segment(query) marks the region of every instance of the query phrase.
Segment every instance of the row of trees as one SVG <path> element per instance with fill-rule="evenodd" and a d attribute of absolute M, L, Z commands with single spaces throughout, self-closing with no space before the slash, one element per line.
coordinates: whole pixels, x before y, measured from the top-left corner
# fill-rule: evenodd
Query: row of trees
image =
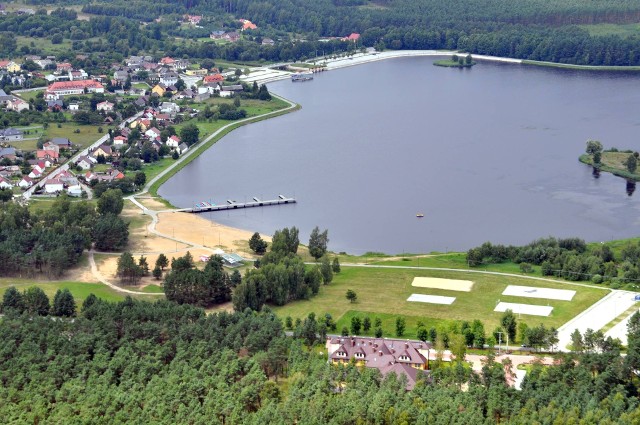
<path fill-rule="evenodd" d="M 525 266 L 536 265 L 540 266 L 542 275 L 560 277 L 573 281 L 590 280 L 597 284 L 606 281 L 611 282 L 612 287 L 617 288 L 624 284 L 636 285 L 640 278 L 640 243 L 628 242 L 621 250 L 619 255 L 615 254 L 607 244 L 602 244 L 588 248 L 583 240 L 574 238 L 566 239 L 547 238 L 537 240 L 525 246 L 520 247 L 499 245 L 495 245 L 488 242 L 479 247 L 470 249 L 467 253 L 467 261 L 470 266 L 474 266 L 511 261 Z M 524 267 L 523 271 L 531 270 L 531 267 Z"/>
<path fill-rule="evenodd" d="M 67 288 L 57 290 L 54 296 L 52 305 L 50 299 L 40 287 L 34 286 L 28 288 L 21 293 L 14 286 L 8 287 L 2 297 L 1 311 L 5 314 L 21 314 L 25 313 L 29 315 L 45 316 L 49 315 L 61 317 L 74 317 L 76 314 L 76 304 L 73 296 Z"/>

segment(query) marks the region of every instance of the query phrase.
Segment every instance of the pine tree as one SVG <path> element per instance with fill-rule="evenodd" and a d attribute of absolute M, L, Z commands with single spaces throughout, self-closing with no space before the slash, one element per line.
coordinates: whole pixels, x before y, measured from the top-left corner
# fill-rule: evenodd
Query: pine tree
<path fill-rule="evenodd" d="M 73 296 L 67 287 L 62 290 L 58 289 L 54 297 L 53 304 L 52 313 L 54 316 L 65 317 L 74 317 L 76 313 L 76 303 Z"/>

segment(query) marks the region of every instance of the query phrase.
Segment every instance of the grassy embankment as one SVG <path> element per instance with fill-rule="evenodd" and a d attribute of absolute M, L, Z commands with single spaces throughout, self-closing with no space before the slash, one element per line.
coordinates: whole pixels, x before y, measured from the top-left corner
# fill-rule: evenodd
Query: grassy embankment
<path fill-rule="evenodd" d="M 540 61 L 528 60 L 522 60 L 522 64 L 526 65 L 530 65 L 546 67 L 559 68 L 573 69 L 577 70 L 598 71 L 633 71 L 635 72 L 640 71 L 640 66 L 597 66 L 585 65 L 565 64 L 561 63 Z"/>
<path fill-rule="evenodd" d="M 307 301 L 296 301 L 281 307 L 272 307 L 279 317 L 305 318 L 312 311 L 318 316 L 329 312 L 337 322 L 339 333 L 343 326 L 349 327 L 352 316 L 369 317 L 373 323 L 376 318 L 381 318 L 384 336 L 395 336 L 395 318 L 402 316 L 406 321 L 405 337 L 414 338 L 419 320 L 428 328 L 455 329 L 458 321 L 479 319 L 484 322 L 486 332 L 492 331 L 499 323 L 502 313 L 492 311 L 499 301 L 524 304 L 547 305 L 555 307 L 550 317 L 522 316 L 518 319 L 533 327 L 541 323 L 548 327 L 553 326 L 558 327 L 606 295 L 607 291 L 602 288 L 583 286 L 569 286 L 557 283 L 510 277 L 447 271 L 400 269 L 382 269 L 349 267 L 343 266 L 341 273 L 336 275 L 332 283 L 321 288 L 318 295 Z M 501 295 L 509 284 L 550 288 L 571 289 L 577 291 L 572 301 L 545 300 Z M 412 287 L 413 277 L 431 277 L 470 280 L 475 283 L 471 293 Z M 457 297 L 452 305 L 441 305 L 405 301 L 413 293 Z M 344 297 L 347 289 L 353 289 L 358 295 L 358 301 L 352 304 Z M 373 334 L 373 327 L 369 333 Z"/>
<path fill-rule="evenodd" d="M 640 174 L 638 174 L 639 169 L 637 169 L 635 174 L 628 171 L 625 162 L 631 153 L 629 152 L 619 152 L 603 151 L 600 164 L 594 165 L 592 155 L 584 154 L 579 157 L 580 162 L 593 166 L 600 171 L 608 172 L 620 177 L 636 181 L 640 181 Z"/>

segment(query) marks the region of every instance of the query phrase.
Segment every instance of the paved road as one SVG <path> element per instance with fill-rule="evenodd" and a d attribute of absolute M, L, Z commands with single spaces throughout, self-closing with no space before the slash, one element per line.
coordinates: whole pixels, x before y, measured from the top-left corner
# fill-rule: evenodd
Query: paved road
<path fill-rule="evenodd" d="M 567 347 L 571 342 L 571 334 L 577 329 L 583 334 L 588 329 L 599 330 L 635 304 L 634 296 L 638 294 L 629 291 L 613 290 L 609 294 L 591 306 L 563 325 L 558 330 L 558 347 L 560 351 L 568 351 Z"/>
<path fill-rule="evenodd" d="M 635 312 L 635 311 L 630 314 L 623 320 L 617 324 L 605 333 L 605 337 L 617 338 L 621 341 L 623 345 L 627 345 L 627 326 L 631 318 Z"/>

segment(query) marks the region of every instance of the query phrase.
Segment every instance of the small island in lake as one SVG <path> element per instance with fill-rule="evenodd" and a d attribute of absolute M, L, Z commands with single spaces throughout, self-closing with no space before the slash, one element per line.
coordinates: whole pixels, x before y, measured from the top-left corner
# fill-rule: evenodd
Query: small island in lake
<path fill-rule="evenodd" d="M 594 140 L 587 141 L 586 153 L 580 156 L 579 160 L 583 163 L 591 165 L 596 169 L 600 171 L 609 172 L 615 175 L 636 181 L 640 181 L 640 175 L 638 172 L 639 153 L 631 150 L 627 150 L 621 151 L 616 148 L 611 148 L 604 151 L 601 142 Z"/>
<path fill-rule="evenodd" d="M 446 67 L 465 68 L 471 67 L 477 63 L 473 61 L 471 54 L 469 54 L 464 57 L 456 55 L 452 55 L 451 58 L 447 59 L 436 60 L 433 64 L 436 66 Z"/>

